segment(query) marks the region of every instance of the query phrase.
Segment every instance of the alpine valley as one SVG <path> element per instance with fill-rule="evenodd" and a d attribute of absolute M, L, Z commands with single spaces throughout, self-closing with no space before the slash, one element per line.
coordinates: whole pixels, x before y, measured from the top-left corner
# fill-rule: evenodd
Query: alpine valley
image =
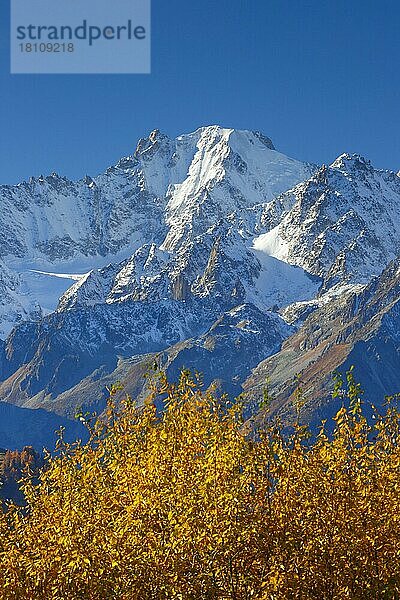
<path fill-rule="evenodd" d="M 299 162 L 276 151 L 270 139 L 261 133 L 210 126 L 172 140 L 157 130 L 138 142 L 136 151 L 99 175 L 74 182 L 55 174 L 0 188 L 0 393 L 2 416 L 0 447 L 20 448 L 29 443 L 39 449 L 54 442 L 53 431 L 62 424 L 71 438 L 83 433 L 74 416 L 78 410 L 102 412 L 110 384 L 121 380 L 127 393 L 142 400 L 147 392 L 149 366 L 164 370 L 175 379 L 183 366 L 202 373 L 205 387 L 214 385 L 234 396 L 242 395 L 254 409 L 269 380 L 273 414 L 287 416 L 292 410 L 292 396 L 300 376 L 306 401 L 304 415 L 311 424 L 334 413 L 338 400 L 332 400 L 332 372 L 354 366 L 370 402 L 381 403 L 385 394 L 400 392 L 400 174 L 375 168 L 360 155 L 341 154 L 329 167 Z M 266 418 L 261 409 L 253 418 L 261 422 Z"/>

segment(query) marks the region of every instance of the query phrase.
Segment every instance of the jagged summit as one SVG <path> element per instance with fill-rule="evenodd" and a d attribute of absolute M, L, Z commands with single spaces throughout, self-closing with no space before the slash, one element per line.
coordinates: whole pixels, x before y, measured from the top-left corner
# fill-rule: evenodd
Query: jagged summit
<path fill-rule="evenodd" d="M 374 169 L 370 162 L 358 155 L 343 154 L 334 161 L 330 167 L 323 166 L 310 178 L 265 206 L 261 221 L 268 231 L 258 241 L 258 246 L 263 246 L 277 258 L 301 267 L 307 271 L 324 279 L 324 289 L 343 283 L 365 283 L 381 272 L 382 268 L 400 253 L 400 221 L 399 217 L 400 201 L 400 180 L 393 172 Z"/>
<path fill-rule="evenodd" d="M 134 155 L 135 158 L 139 159 L 145 157 L 146 159 L 150 151 L 155 151 L 160 149 L 163 144 L 167 144 L 172 141 L 166 134 L 162 133 L 159 129 L 156 129 L 151 132 L 147 138 L 141 138 L 138 143 Z"/>
<path fill-rule="evenodd" d="M 227 222 L 228 217 L 244 220 L 241 229 L 251 231 L 256 217 L 253 207 L 268 202 L 281 193 L 307 178 L 314 172 L 315 167 L 290 158 L 274 150 L 271 140 L 259 132 L 243 131 L 208 125 L 173 139 L 156 129 L 139 141 L 134 155 L 121 159 L 104 173 L 94 177 L 87 175 L 75 182 L 54 173 L 14 186 L 0 187 L 0 229 L 3 234 L 0 240 L 0 258 L 12 269 L 21 274 L 26 284 L 38 288 L 39 305 L 45 300 L 45 313 L 56 308 L 56 291 L 60 296 L 72 279 L 64 279 L 64 290 L 58 278 L 53 300 L 48 300 L 41 287 L 40 275 L 33 276 L 29 270 L 65 273 L 82 274 L 113 261 L 117 263 L 134 255 L 142 246 L 154 244 L 160 252 L 180 256 L 182 262 L 197 238 L 219 223 Z M 26 317 L 26 313 L 19 308 L 14 313 Z"/>
<path fill-rule="evenodd" d="M 344 153 L 329 166 L 316 167 L 290 158 L 276 151 L 271 140 L 262 133 L 211 125 L 172 139 L 157 128 L 139 142 L 134 155 L 123 158 L 103 174 L 73 182 L 54 173 L 47 177 L 33 178 L 29 184 L 1 187 L 0 229 L 5 233 L 0 243 L 0 256 L 7 266 L 23 272 L 27 267 L 53 272 L 62 269 L 67 273 L 73 263 L 76 272 L 84 273 L 113 261 L 117 265 L 141 252 L 141 248 L 154 247 L 159 272 L 144 268 L 145 285 L 135 274 L 135 293 L 121 293 L 119 297 L 148 297 L 147 285 L 154 297 L 170 297 L 163 287 L 188 285 L 200 291 L 196 278 L 203 278 L 201 270 L 218 236 L 225 253 L 231 245 L 229 260 L 244 261 L 247 280 L 259 293 L 256 274 L 265 272 L 264 257 L 297 267 L 323 280 L 323 289 L 345 283 L 361 283 L 379 272 L 381 265 L 393 258 L 397 251 L 399 178 L 391 172 L 375 170 L 369 161 L 359 155 Z M 205 258 L 198 258 L 201 247 Z M 183 276 L 186 283 L 175 283 Z"/>
<path fill-rule="evenodd" d="M 0 257 L 12 256 L 35 262 L 59 263 L 83 256 L 111 255 L 125 247 L 138 245 L 139 224 L 144 219 L 153 221 L 149 239 L 144 228 L 142 242 L 152 240 L 157 220 L 160 231 L 176 224 L 176 220 L 182 217 L 186 224 L 191 220 L 193 211 L 201 210 L 206 219 L 206 205 L 210 204 L 210 223 L 215 221 L 216 213 L 222 218 L 225 214 L 267 201 L 307 177 L 312 171 L 312 167 L 274 151 L 271 141 L 261 134 L 212 126 L 199 129 L 195 132 L 172 139 L 156 130 L 139 142 L 134 156 L 122 158 L 116 165 L 97 177 L 85 177 L 76 183 L 55 174 L 46 177 L 32 178 L 29 183 L 18 186 L 5 186 L 1 188 L 2 213 L 0 217 L 1 230 L 8 233 L 4 244 L 0 243 Z"/>
<path fill-rule="evenodd" d="M 167 151 L 171 148 L 174 153 L 176 146 L 192 146 L 197 144 L 203 139 L 211 140 L 229 145 L 230 139 L 235 144 L 248 142 L 250 144 L 260 142 L 267 148 L 271 150 L 276 150 L 270 138 L 269 138 L 260 131 L 238 130 L 217 125 L 199 127 L 198 129 L 191 133 L 179 135 L 175 140 L 158 129 L 151 131 L 148 136 L 139 140 L 135 152 L 131 155 L 119 159 L 116 164 L 109 167 L 108 171 L 113 172 L 116 167 L 123 169 L 132 169 L 139 165 L 137 161 L 141 159 L 145 161 L 151 158 L 153 153 Z M 28 184 L 33 185 L 37 183 L 43 184 L 55 180 L 60 180 L 73 184 L 74 182 L 56 172 L 47 175 L 33 176 L 27 181 L 21 182 L 15 186 L 11 185 L 0 186 L 0 188 L 6 189 L 7 188 L 12 189 L 19 186 Z M 82 181 L 92 180 L 92 176 L 86 175 Z"/>
<path fill-rule="evenodd" d="M 347 153 L 343 153 L 331 164 L 331 168 L 348 171 L 353 170 L 362 169 L 372 171 L 373 169 L 372 165 L 370 161 L 364 157 L 360 155 L 355 153 L 351 154 Z"/>
<path fill-rule="evenodd" d="M 259 131 L 241 130 L 223 127 L 218 125 L 211 125 L 199 128 L 191 133 L 180 135 L 174 140 L 158 129 L 153 130 L 148 136 L 139 140 L 134 156 L 135 158 L 146 157 L 147 159 L 148 154 L 167 147 L 174 142 L 178 145 L 186 144 L 193 145 L 197 145 L 203 140 L 207 140 L 212 143 L 220 143 L 228 145 L 248 142 L 252 144 L 260 142 L 267 148 L 271 150 L 276 150 L 270 138 L 269 138 Z"/>

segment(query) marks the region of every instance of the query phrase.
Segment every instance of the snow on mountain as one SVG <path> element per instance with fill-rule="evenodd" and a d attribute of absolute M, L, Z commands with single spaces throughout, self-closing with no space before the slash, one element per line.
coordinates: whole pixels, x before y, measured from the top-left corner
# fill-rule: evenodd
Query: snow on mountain
<path fill-rule="evenodd" d="M 10 332 L 13 326 L 25 320 L 38 320 L 42 315 L 40 307 L 35 301 L 19 276 L 8 269 L 0 260 L 0 339 L 5 339 Z"/>
<path fill-rule="evenodd" d="M 6 336 L 15 322 L 17 326 L 0 346 L 0 398 L 24 407 L 51 409 L 68 416 L 85 393 L 119 372 L 133 361 L 135 374 L 145 369 L 144 362 L 155 353 L 166 352 L 171 372 L 184 364 L 198 367 L 237 392 L 256 364 L 271 355 L 296 356 L 309 343 L 307 335 L 319 336 L 324 327 L 317 320 L 333 323 L 332 329 L 351 319 L 372 281 L 400 252 L 400 177 L 391 171 L 377 170 L 361 156 L 343 154 L 329 167 L 317 167 L 288 158 L 276 151 L 270 139 L 259 133 L 210 126 L 172 140 L 157 130 L 138 142 L 135 154 L 122 159 L 100 176 L 71 182 L 54 174 L 15 186 L 1 188 L 0 293 L 0 338 Z M 387 312 L 385 335 L 398 325 L 395 310 Z M 334 356 L 336 339 L 328 325 Z M 288 373 L 277 358 L 278 371 Z"/>
<path fill-rule="evenodd" d="M 330 167 L 323 167 L 307 181 L 298 185 L 266 205 L 261 218 L 261 225 L 265 231 L 254 240 L 254 247 L 278 259 L 303 268 L 308 272 L 324 279 L 325 284 L 321 291 L 338 284 L 346 283 L 365 284 L 374 276 L 379 274 L 384 266 L 397 256 L 400 250 L 400 179 L 394 172 L 374 169 L 369 161 L 357 155 L 342 154 Z"/>
<path fill-rule="evenodd" d="M 132 257 L 117 265 L 112 264 L 100 270 L 94 270 L 74 284 L 60 299 L 59 311 L 67 310 L 104 303 L 108 304 L 137 301 L 158 302 L 162 300 L 186 301 L 192 299 L 212 302 L 215 315 L 243 302 L 250 302 L 263 310 L 268 310 L 280 308 L 292 302 L 309 300 L 315 297 L 321 283 L 319 279 L 308 275 L 303 269 L 281 262 L 251 247 L 251 237 L 240 235 L 235 226 L 235 220 L 228 217 L 225 221 L 217 223 L 205 232 L 193 238 L 185 237 L 173 252 L 167 252 L 153 244 L 147 244 L 138 249 Z"/>
<path fill-rule="evenodd" d="M 400 370 L 400 255 L 387 266 L 379 276 L 373 278 L 368 285 L 358 287 L 350 286 L 340 293 L 332 294 L 329 301 L 320 304 L 311 313 L 304 315 L 303 322 L 294 335 L 286 340 L 279 352 L 263 361 L 257 366 L 244 384 L 244 389 L 252 399 L 262 398 L 266 376 L 270 382 L 270 390 L 274 400 L 269 416 L 278 414 L 286 418 L 294 412 L 293 395 L 298 385 L 298 379 L 302 380 L 302 391 L 305 403 L 301 418 L 319 427 L 322 419 L 332 418 L 340 407 L 342 401 L 332 396 L 333 384 L 332 372 L 338 371 L 343 374 L 351 367 L 355 367 L 355 376 L 361 383 L 364 394 L 364 410 L 370 411 L 371 405 L 382 406 L 387 395 L 398 395 L 400 388 L 399 374 Z M 266 417 L 262 410 L 258 418 L 259 423 Z"/>
<path fill-rule="evenodd" d="M 80 274 L 54 273 L 41 271 L 32 269 L 23 272 L 19 274 L 19 278 L 23 281 L 25 285 L 29 290 L 30 294 L 40 306 L 43 315 L 47 315 L 55 310 L 59 302 L 60 297 L 70 288 L 73 283 L 85 277 L 85 274 Z"/>
<path fill-rule="evenodd" d="M 198 213 L 208 194 L 215 194 L 214 207 L 222 217 L 236 209 L 267 201 L 301 181 L 312 171 L 310 166 L 283 156 L 274 150 L 271 141 L 259 134 L 230 130 L 217 127 L 208 127 L 173 140 L 156 130 L 146 139 L 140 140 L 134 155 L 122 159 L 103 174 L 93 179 L 87 176 L 82 181 L 72 182 L 56 174 L 31 180 L 15 186 L 1 186 L 0 191 L 1 210 L 0 227 L 3 235 L 0 245 L 0 256 L 15 264 L 67 264 L 75 258 L 115 255 L 124 249 L 133 250 L 147 241 L 161 242 L 179 215 L 189 216 Z M 214 222 L 215 214 L 205 215 L 210 223 Z"/>
<path fill-rule="evenodd" d="M 24 282 L 36 294 L 46 313 L 56 308 L 56 299 L 70 286 L 69 275 L 57 281 L 48 274 L 87 273 L 90 269 L 102 268 L 111 261 L 118 263 L 129 257 L 145 244 L 154 244 L 160 257 L 177 249 L 181 251 L 185 241 L 192 243 L 195 238 L 232 213 L 242 214 L 242 227 L 250 229 L 258 213 L 252 210 L 254 205 L 264 203 L 303 180 L 316 169 L 312 166 L 289 158 L 276 151 L 271 141 L 260 133 L 211 126 L 199 129 L 195 132 L 172 139 L 156 130 L 140 141 L 134 154 L 123 159 L 96 178 L 87 177 L 75 183 L 54 173 L 47 177 L 34 178 L 17 186 L 0 186 L 0 232 L 0 257 L 7 266 L 22 275 Z M 84 277 L 85 282 L 93 281 L 93 275 Z"/>
<path fill-rule="evenodd" d="M 189 139 L 191 150 L 195 147 L 193 158 L 185 178 L 182 182 L 171 184 L 167 194 L 166 221 L 169 231 L 163 245 L 168 250 L 174 249 L 185 235 L 197 235 L 220 219 L 234 212 L 239 212 L 258 204 L 270 201 L 277 195 L 290 188 L 293 181 L 299 182 L 308 177 L 316 168 L 289 158 L 276 151 L 270 139 L 257 132 L 227 130 L 216 126 L 199 129 L 193 135 L 178 137 L 176 154 L 179 158 L 182 144 L 185 148 Z"/>

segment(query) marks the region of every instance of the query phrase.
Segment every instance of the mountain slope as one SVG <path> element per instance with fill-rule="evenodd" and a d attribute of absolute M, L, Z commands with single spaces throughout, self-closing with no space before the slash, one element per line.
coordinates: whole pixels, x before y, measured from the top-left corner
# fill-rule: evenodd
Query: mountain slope
<path fill-rule="evenodd" d="M 42 315 L 40 307 L 35 301 L 33 296 L 21 279 L 18 274 L 14 273 L 4 264 L 0 260 L 0 339 L 5 339 L 15 325 L 22 321 L 39 319 Z"/>
<path fill-rule="evenodd" d="M 87 432 L 83 425 L 78 421 L 63 418 L 53 413 L 42 410 L 36 410 L 34 411 L 18 407 L 5 402 L 0 402 L 0 438 L 5 448 L 22 450 L 24 446 L 29 445 L 41 452 L 44 447 L 50 451 L 54 450 L 57 438 L 57 431 L 64 426 L 64 439 L 68 442 L 73 442 L 78 439 L 86 440 L 88 436 Z"/>
<path fill-rule="evenodd" d="M 281 350 L 275 355 L 261 362 L 244 384 L 245 391 L 251 397 L 261 397 L 263 388 L 268 378 L 275 401 L 272 406 L 272 414 L 288 415 L 293 412 L 293 394 L 298 384 L 295 376 L 300 376 L 306 402 L 303 417 L 314 424 L 335 413 L 339 404 L 330 396 L 333 386 L 332 373 L 337 370 L 344 374 L 352 365 L 356 365 L 356 378 L 362 382 L 367 400 L 379 406 L 387 395 L 400 393 L 400 259 L 396 259 L 362 291 L 355 293 L 350 290 L 345 294 L 339 295 L 328 304 L 318 308 L 307 317 L 298 331 L 284 342 Z M 261 414 L 258 419 L 262 420 L 266 416 Z"/>
<path fill-rule="evenodd" d="M 153 244 L 169 252 L 188 239 L 192 239 L 230 214 L 251 209 L 254 204 L 266 202 L 306 178 L 316 169 L 312 166 L 289 158 L 275 151 L 271 141 L 260 133 L 240 131 L 213 126 L 202 128 L 191 134 L 183 135 L 174 140 L 156 130 L 145 139 L 140 140 L 133 155 L 122 159 L 103 174 L 73 182 L 54 173 L 47 177 L 34 178 L 17 186 L 0 186 L 0 232 L 0 258 L 7 267 L 21 274 L 26 286 L 31 286 L 33 300 L 36 293 L 46 312 L 55 309 L 56 303 L 53 298 L 60 290 L 60 279 L 50 278 L 48 273 L 86 273 L 92 268 L 103 267 L 113 260 L 118 262 L 130 256 L 144 244 Z M 16 323 L 26 315 L 11 297 L 13 289 L 11 284 L 7 290 L 12 311 L 7 316 L 8 323 L 13 310 Z M 256 214 L 250 210 L 246 218 L 253 222 Z M 32 269 L 46 272 L 32 276 Z"/>
<path fill-rule="evenodd" d="M 117 381 L 123 382 L 124 392 L 141 401 L 149 394 L 149 384 L 152 380 L 151 375 L 156 375 L 161 370 L 166 372 L 171 381 L 177 379 L 181 370 L 187 368 L 202 375 L 203 384 L 207 387 L 213 384 L 234 397 L 240 394 L 242 382 L 261 359 L 279 350 L 283 341 L 294 331 L 275 313 L 264 313 L 251 304 L 246 304 L 235 308 L 223 315 L 202 334 L 179 342 L 158 352 L 143 354 L 143 345 L 141 349 L 142 353 L 128 358 L 118 357 L 115 363 L 115 368 L 102 365 L 59 394 L 39 393 L 28 400 L 26 406 L 40 406 L 63 415 L 71 416 L 75 414 L 78 407 L 99 412 L 103 410 L 107 396 L 107 388 Z M 21 397 L 20 393 L 14 397 Z"/>
<path fill-rule="evenodd" d="M 343 282 L 366 283 L 400 253 L 400 219 L 399 215 L 400 197 L 400 177 L 391 171 L 377 170 L 366 160 L 359 156 L 343 154 L 329 167 L 323 167 L 310 179 L 282 195 L 266 206 L 261 218 L 261 223 L 267 231 L 255 240 L 254 246 L 265 251 L 279 259 L 301 267 L 307 271 L 324 279 L 326 289 Z"/>
<path fill-rule="evenodd" d="M 0 348 L 0 399 L 21 407 L 41 408 L 71 417 L 88 394 L 87 405 L 102 409 L 105 387 L 115 378 L 125 379 L 132 393 L 145 394 L 145 385 L 137 381 L 156 356 L 172 377 L 185 365 L 204 372 L 206 386 L 215 383 L 235 395 L 244 389 L 260 397 L 266 374 L 270 374 L 277 397 L 276 412 L 290 410 L 290 390 L 285 383 L 299 371 L 309 380 L 309 419 L 327 409 L 329 372 L 338 367 L 369 353 L 384 352 L 390 367 L 379 378 L 377 365 L 369 357 L 370 380 L 380 380 L 391 390 L 395 383 L 398 322 L 392 298 L 397 282 L 396 262 L 380 277 L 381 271 L 400 254 L 400 177 L 391 171 L 378 170 L 360 156 L 343 154 L 331 166 L 318 168 L 289 158 L 276 151 L 270 139 L 259 133 L 210 126 L 174 140 L 156 130 L 139 142 L 134 155 L 124 158 L 100 176 L 72 182 L 54 175 L 0 190 L 0 227 L 6 234 L 0 243 L 0 287 L 6 300 L 0 314 L 4 316 L 3 338 L 13 323 L 17 325 Z M 33 300 L 39 299 L 43 315 Z"/>

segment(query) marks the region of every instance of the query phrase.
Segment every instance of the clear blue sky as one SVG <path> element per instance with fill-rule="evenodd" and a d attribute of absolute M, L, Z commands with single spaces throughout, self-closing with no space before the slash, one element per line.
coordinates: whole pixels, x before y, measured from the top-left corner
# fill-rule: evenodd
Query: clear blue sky
<path fill-rule="evenodd" d="M 0 75 L 0 183 L 13 183 L 33 175 L 55 171 L 73 178 L 96 174 L 123 156 L 133 152 L 138 139 L 157 127 L 172 136 L 209 124 L 260 130 L 272 138 L 277 148 L 294 157 L 319 163 L 330 162 L 343 151 L 358 152 L 370 158 L 376 166 L 400 170 L 400 87 L 399 76 L 400 42 L 400 3 L 395 0 L 153 0 L 153 68 L 150 76 L 99 76 L 9 75 L 8 22 L 7 0 L 1 0 Z"/>

